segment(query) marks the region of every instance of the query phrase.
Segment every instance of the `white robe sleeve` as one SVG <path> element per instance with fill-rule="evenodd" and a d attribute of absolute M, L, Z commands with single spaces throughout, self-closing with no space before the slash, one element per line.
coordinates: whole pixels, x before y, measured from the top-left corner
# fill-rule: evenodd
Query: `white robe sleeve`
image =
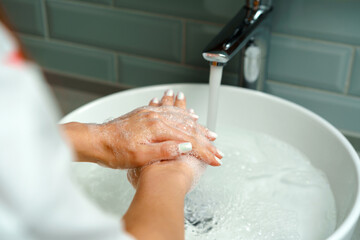
<path fill-rule="evenodd" d="M 58 118 L 53 101 L 38 69 L 30 64 L 23 64 L 19 66 L 0 66 L 0 203 L 0 239 L 40 239 L 93 240 L 134 239 L 123 231 L 121 220 L 107 215 L 100 210 L 81 193 L 71 180 L 69 167 L 72 160 L 72 153 L 61 135 L 57 124 Z"/>

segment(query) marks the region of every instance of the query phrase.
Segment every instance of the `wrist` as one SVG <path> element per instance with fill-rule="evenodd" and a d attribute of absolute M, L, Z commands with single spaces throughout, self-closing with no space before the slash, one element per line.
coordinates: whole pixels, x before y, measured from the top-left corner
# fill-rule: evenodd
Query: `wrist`
<path fill-rule="evenodd" d="M 148 188 L 153 190 L 155 186 L 163 189 L 164 190 L 175 191 L 184 196 L 189 190 L 191 186 L 192 180 L 192 175 L 189 174 L 189 170 L 187 165 L 176 161 L 171 161 L 167 162 L 163 162 L 150 165 L 144 168 L 141 172 L 138 183 L 137 188 Z"/>
<path fill-rule="evenodd" d="M 106 159 L 101 134 L 95 134 L 95 131 L 91 131 L 92 124 L 87 124 L 76 122 L 71 122 L 66 124 L 62 125 L 64 131 L 73 147 L 76 154 L 77 159 L 75 160 L 82 162 L 93 162 L 102 164 L 106 164 L 103 159 Z"/>

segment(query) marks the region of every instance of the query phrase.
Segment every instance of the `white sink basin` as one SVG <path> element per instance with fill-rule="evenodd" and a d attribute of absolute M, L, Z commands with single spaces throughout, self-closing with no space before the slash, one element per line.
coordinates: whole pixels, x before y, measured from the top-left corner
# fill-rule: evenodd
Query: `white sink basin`
<path fill-rule="evenodd" d="M 242 126 L 248 129 L 269 134 L 292 145 L 301 151 L 311 160 L 313 165 L 321 170 L 326 174 L 335 198 L 337 211 L 337 230 L 327 239 L 338 240 L 350 240 L 358 217 L 360 213 L 359 172 L 360 174 L 359 158 L 354 149 L 338 130 L 317 115 L 297 105 L 273 96 L 259 92 L 234 87 L 222 86 L 221 90 L 217 125 Z M 175 84 L 146 87 L 125 91 L 108 96 L 87 104 L 64 117 L 61 122 L 77 121 L 101 123 L 110 118 L 116 117 L 143 105 L 147 105 L 149 100 L 155 96 L 160 97 L 166 89 L 171 88 L 177 91 L 183 91 L 187 97 L 189 106 L 195 109 L 202 123 L 206 119 L 208 90 L 208 85 L 194 84 Z M 130 186 L 124 182 L 124 187 L 129 191 Z"/>

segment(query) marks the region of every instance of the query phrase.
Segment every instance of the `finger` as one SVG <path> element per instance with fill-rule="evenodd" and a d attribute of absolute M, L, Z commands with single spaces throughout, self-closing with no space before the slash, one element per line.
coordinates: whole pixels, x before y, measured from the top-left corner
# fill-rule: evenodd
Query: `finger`
<path fill-rule="evenodd" d="M 203 161 L 213 166 L 217 166 L 221 165 L 221 160 L 220 162 L 214 157 L 222 158 L 221 154 L 217 150 L 214 146 L 213 146 L 203 137 L 199 136 L 193 137 L 192 135 L 178 129 L 169 126 L 164 122 L 162 122 L 161 130 L 160 132 L 158 128 L 154 133 L 154 137 L 153 142 L 162 142 L 170 140 L 174 141 L 191 142 L 195 155 L 198 159 Z"/>
<path fill-rule="evenodd" d="M 205 136 L 208 140 L 213 141 L 217 138 L 217 134 L 216 133 L 211 131 L 207 128 L 197 123 L 196 124 L 196 119 L 195 119 L 189 115 L 188 117 L 184 117 L 180 115 L 179 116 L 174 118 L 172 117 L 168 117 L 168 113 L 162 113 L 163 116 L 164 114 L 164 119 L 165 119 L 171 123 L 170 125 L 175 127 L 192 135 L 200 134 L 201 135 Z"/>
<path fill-rule="evenodd" d="M 189 142 L 169 141 L 165 141 L 165 142 L 142 145 L 137 149 L 137 152 L 136 157 L 139 163 L 145 164 L 161 160 L 173 160 L 180 156 L 180 155 L 191 151 L 192 149 L 192 144 Z"/>
<path fill-rule="evenodd" d="M 156 98 L 154 98 L 149 102 L 149 106 L 151 106 L 158 107 L 160 104 L 158 98 L 154 97 Z"/>
<path fill-rule="evenodd" d="M 170 140 L 175 141 L 179 141 L 188 142 L 192 140 L 193 138 L 190 133 L 188 133 L 177 128 L 169 125 L 166 122 L 160 121 L 158 126 L 153 129 L 151 129 L 153 135 L 152 142 L 162 142 Z"/>
<path fill-rule="evenodd" d="M 161 100 L 160 105 L 161 106 L 173 106 L 174 104 L 174 93 L 172 89 L 168 89 L 164 94 L 164 95 Z"/>
<path fill-rule="evenodd" d="M 206 145 L 208 150 L 219 159 L 222 159 L 224 154 L 218 149 L 209 142 Z"/>
<path fill-rule="evenodd" d="M 213 141 L 219 136 L 216 133 L 211 131 L 207 128 L 199 124 L 197 126 L 201 134 L 207 138 L 208 140 Z"/>
<path fill-rule="evenodd" d="M 212 166 L 221 166 L 222 164 L 221 160 L 220 160 L 216 158 L 215 157 L 213 153 L 202 147 L 199 148 L 197 145 L 194 145 L 193 149 L 195 149 L 189 154 L 204 162 Z"/>
<path fill-rule="evenodd" d="M 220 151 L 214 146 L 203 136 L 198 136 L 196 137 L 196 141 L 193 145 L 194 152 L 197 152 L 199 155 L 199 159 L 200 159 L 212 165 L 215 164 L 217 164 L 214 166 L 218 166 L 220 164 L 215 163 L 214 160 L 221 164 L 221 160 L 220 163 L 218 160 L 223 158 L 223 153 Z M 215 158 L 214 157 L 214 156 L 218 158 L 217 159 Z M 202 159 L 205 158 L 207 159 Z M 210 156 L 209 154 L 210 152 Z"/>
<path fill-rule="evenodd" d="M 174 106 L 184 109 L 186 109 L 186 100 L 183 92 L 179 92 L 177 95 Z"/>

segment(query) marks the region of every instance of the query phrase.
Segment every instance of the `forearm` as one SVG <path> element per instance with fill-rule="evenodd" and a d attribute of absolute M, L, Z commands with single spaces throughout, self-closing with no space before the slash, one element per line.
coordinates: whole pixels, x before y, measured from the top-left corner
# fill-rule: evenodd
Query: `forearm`
<path fill-rule="evenodd" d="M 83 162 L 93 162 L 97 163 L 101 162 L 104 158 L 104 151 L 102 151 L 101 141 L 98 137 L 94 137 L 87 124 L 75 122 L 72 122 L 61 125 L 61 127 L 74 149 L 76 156 L 76 161 Z"/>
<path fill-rule="evenodd" d="M 140 181 L 134 198 L 128 210 L 123 219 L 124 219 L 126 230 L 138 239 L 184 239 L 184 200 L 186 192 L 185 186 L 179 185 L 179 181 L 174 177 L 170 177 L 165 179 L 161 179 L 161 175 L 154 181 Z"/>

